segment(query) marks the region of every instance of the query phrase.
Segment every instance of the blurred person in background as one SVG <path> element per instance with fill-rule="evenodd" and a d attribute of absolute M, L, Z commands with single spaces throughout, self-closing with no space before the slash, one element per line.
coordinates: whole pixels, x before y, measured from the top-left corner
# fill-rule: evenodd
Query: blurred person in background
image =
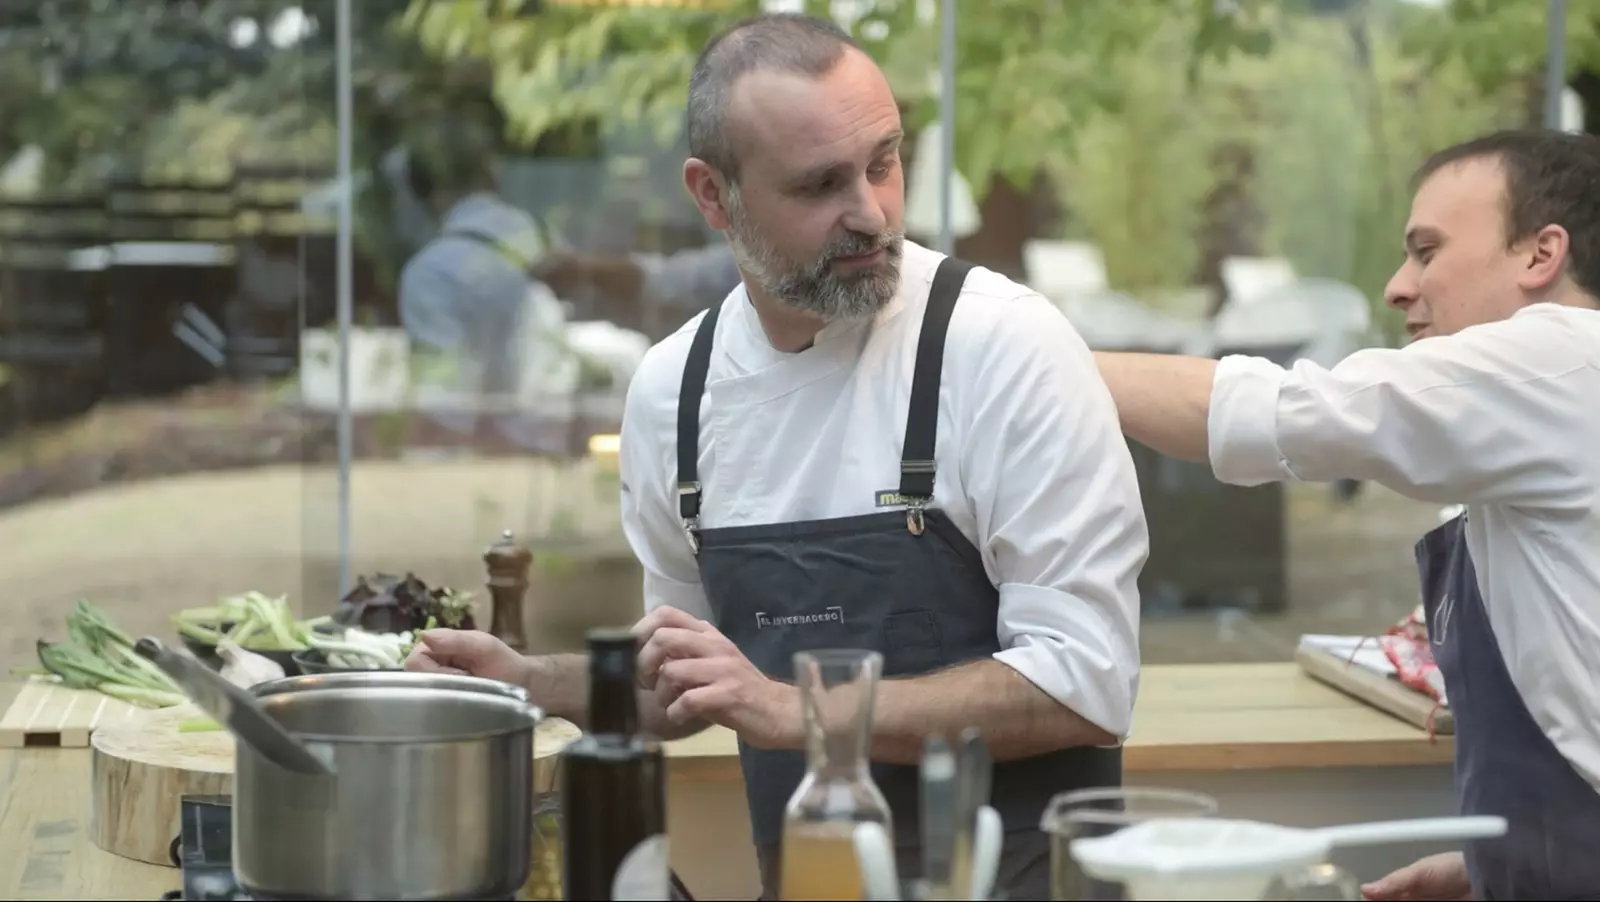
<path fill-rule="evenodd" d="M 521 346 L 518 338 L 530 290 L 530 273 L 546 249 L 535 218 L 501 198 L 495 167 L 494 143 L 488 130 L 469 119 L 441 115 L 419 127 L 408 139 L 405 170 L 410 191 L 425 202 L 438 223 L 438 232 L 403 267 L 399 282 L 400 319 L 421 360 L 433 354 L 462 369 L 462 390 L 481 397 L 513 395 L 519 387 Z"/>
<path fill-rule="evenodd" d="M 1430 638 L 1455 724 L 1455 786 L 1462 815 L 1501 815 L 1510 825 L 1506 837 L 1467 843 L 1466 851 L 1427 858 L 1363 888 L 1368 899 L 1600 899 L 1600 678 L 1600 350 L 1600 138 L 1549 131 L 1499 133 L 1441 151 L 1421 166 L 1403 243 L 1404 261 L 1386 289 L 1387 303 L 1404 314 L 1412 343 L 1404 349 L 1362 349 L 1328 369 L 1303 359 L 1288 370 L 1261 359 L 1235 356 L 1218 361 L 1172 355 L 1096 354 L 1128 435 L 1171 456 L 1210 464 L 1220 481 L 1246 486 L 1281 480 L 1368 479 L 1418 501 L 1466 505 L 1464 513 L 1426 535 L 1416 547 Z"/>
<path fill-rule="evenodd" d="M 633 310 L 641 320 L 650 313 L 669 334 L 681 324 L 722 299 L 740 283 L 740 274 L 733 254 L 726 242 L 719 239 L 708 245 L 667 254 L 637 253 L 626 255 L 607 255 L 560 251 L 549 254 L 533 272 L 559 296 L 582 306 L 586 300 L 599 309 Z"/>

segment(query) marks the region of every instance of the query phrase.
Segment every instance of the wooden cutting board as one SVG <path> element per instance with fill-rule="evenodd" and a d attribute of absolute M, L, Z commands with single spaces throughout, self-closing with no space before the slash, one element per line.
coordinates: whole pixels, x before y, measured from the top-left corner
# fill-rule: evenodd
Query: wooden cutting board
<path fill-rule="evenodd" d="M 205 716 L 196 706 L 184 705 L 149 713 L 96 731 L 92 737 L 90 838 L 98 847 L 121 857 L 171 867 L 170 843 L 180 830 L 180 798 L 185 795 L 231 795 L 234 751 L 232 736 L 225 732 L 180 733 L 179 726 L 183 721 Z"/>
<path fill-rule="evenodd" d="M 1453 735 L 1453 717 L 1448 707 L 1439 706 L 1429 697 L 1400 683 L 1397 679 L 1348 662 L 1336 655 L 1315 649 L 1301 647 L 1296 654 L 1296 661 L 1306 674 L 1355 698 L 1418 727 L 1438 735 Z"/>
<path fill-rule="evenodd" d="M 171 867 L 170 845 L 180 828 L 180 802 L 183 795 L 231 795 L 234 766 L 234 740 L 226 731 L 180 733 L 183 721 L 206 716 L 197 707 L 186 705 L 144 713 L 94 732 L 91 738 L 92 754 L 90 838 L 98 847 L 121 857 Z M 548 791 L 554 786 L 556 756 L 582 732 L 570 722 L 552 718 L 541 723 L 535 734 L 535 790 Z"/>
<path fill-rule="evenodd" d="M 89 737 L 98 728 L 127 721 L 151 710 L 135 706 L 95 691 L 66 688 L 56 677 L 30 676 L 0 719 L 0 748 L 44 747 L 81 748 L 89 746 Z"/>

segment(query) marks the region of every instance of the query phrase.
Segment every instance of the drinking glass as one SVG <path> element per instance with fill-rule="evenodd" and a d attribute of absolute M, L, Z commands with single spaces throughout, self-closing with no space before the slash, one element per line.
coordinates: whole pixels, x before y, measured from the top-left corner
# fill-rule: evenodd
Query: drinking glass
<path fill-rule="evenodd" d="M 1051 858 L 1051 899 L 1063 902 L 1119 902 L 1123 897 L 1121 885 L 1091 879 L 1081 871 L 1069 851 L 1074 839 L 1105 836 L 1154 818 L 1215 817 L 1218 810 L 1216 799 L 1204 794 L 1175 789 L 1128 787 L 1081 790 L 1062 794 L 1052 798 L 1041 819 L 1041 829 L 1050 836 Z"/>

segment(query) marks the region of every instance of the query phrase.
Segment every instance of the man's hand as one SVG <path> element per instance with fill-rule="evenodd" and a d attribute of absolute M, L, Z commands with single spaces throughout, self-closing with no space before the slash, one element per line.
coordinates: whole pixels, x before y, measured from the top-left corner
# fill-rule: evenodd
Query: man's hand
<path fill-rule="evenodd" d="M 1468 902 L 1473 898 L 1463 854 L 1459 852 L 1450 852 L 1427 857 L 1362 887 L 1363 899 L 1378 901 L 1393 900 L 1397 902 L 1453 902 L 1457 900 Z"/>
<path fill-rule="evenodd" d="M 655 691 L 671 723 L 682 725 L 702 720 L 732 729 L 748 744 L 760 748 L 792 748 L 800 746 L 803 729 L 798 691 L 791 686 L 767 678 L 714 626 L 671 607 L 659 607 L 640 621 L 633 630 L 643 643 L 639 658 L 640 684 Z"/>
<path fill-rule="evenodd" d="M 498 680 L 528 688 L 529 660 L 489 633 L 472 630 L 435 629 L 423 632 L 405 662 L 405 670 L 418 672 L 469 675 Z"/>

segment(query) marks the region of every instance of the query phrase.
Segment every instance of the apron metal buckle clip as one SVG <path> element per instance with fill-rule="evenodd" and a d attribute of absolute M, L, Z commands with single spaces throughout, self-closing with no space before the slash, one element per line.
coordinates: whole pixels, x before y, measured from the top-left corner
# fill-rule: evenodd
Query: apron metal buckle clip
<path fill-rule="evenodd" d="M 908 531 L 914 536 L 920 536 L 924 533 L 925 523 L 923 509 L 925 502 L 918 499 L 909 500 L 906 512 L 906 523 Z"/>
<path fill-rule="evenodd" d="M 699 526 L 699 516 L 701 487 L 698 481 L 692 482 L 679 482 L 678 488 L 680 512 L 682 524 L 693 552 L 698 555 L 699 545 L 697 533 Z"/>

